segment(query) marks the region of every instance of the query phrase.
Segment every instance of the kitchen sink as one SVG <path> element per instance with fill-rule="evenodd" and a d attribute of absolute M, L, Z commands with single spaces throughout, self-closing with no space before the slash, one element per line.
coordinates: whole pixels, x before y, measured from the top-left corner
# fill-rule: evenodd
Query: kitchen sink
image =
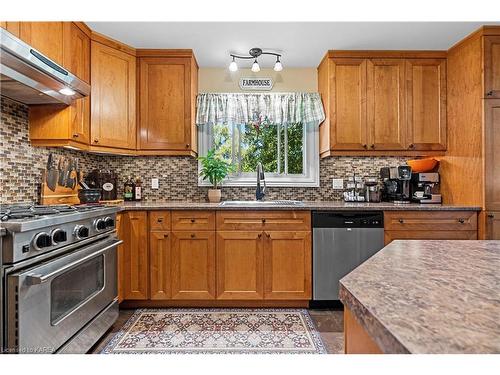
<path fill-rule="evenodd" d="M 233 207 L 244 206 L 250 207 L 257 206 L 304 206 L 304 203 L 302 201 L 292 200 L 281 200 L 259 201 L 225 201 L 218 204 L 221 206 Z"/>

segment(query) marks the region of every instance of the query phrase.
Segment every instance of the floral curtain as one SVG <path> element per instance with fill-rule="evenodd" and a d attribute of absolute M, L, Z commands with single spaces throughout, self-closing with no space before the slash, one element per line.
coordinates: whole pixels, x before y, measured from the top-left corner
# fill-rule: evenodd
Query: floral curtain
<path fill-rule="evenodd" d="M 229 124 L 266 123 L 274 124 L 295 123 L 312 124 L 317 127 L 325 118 L 324 111 L 319 93 L 200 93 L 197 98 L 197 104 L 196 125 Z"/>

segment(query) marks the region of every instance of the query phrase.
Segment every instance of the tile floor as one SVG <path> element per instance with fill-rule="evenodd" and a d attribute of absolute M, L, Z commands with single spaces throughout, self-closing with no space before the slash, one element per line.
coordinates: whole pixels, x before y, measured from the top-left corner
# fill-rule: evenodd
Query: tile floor
<path fill-rule="evenodd" d="M 343 322 L 343 311 L 340 309 L 309 309 L 310 315 L 326 347 L 328 354 L 342 354 L 344 349 Z M 99 353 L 132 315 L 136 311 L 133 309 L 121 309 L 120 313 L 117 321 L 108 333 L 91 349 L 90 353 Z"/>

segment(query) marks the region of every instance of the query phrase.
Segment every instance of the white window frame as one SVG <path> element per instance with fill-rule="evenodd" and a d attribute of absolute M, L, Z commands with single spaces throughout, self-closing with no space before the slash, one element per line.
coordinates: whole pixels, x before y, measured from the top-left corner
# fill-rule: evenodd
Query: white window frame
<path fill-rule="evenodd" d="M 319 160 L 319 128 L 311 124 L 304 124 L 305 141 L 304 144 L 305 150 L 304 154 L 303 167 L 304 174 L 300 175 L 288 175 L 286 176 L 265 172 L 266 186 L 283 187 L 319 187 L 320 183 Z M 247 173 L 240 176 L 232 175 L 225 179 L 221 185 L 226 186 L 241 187 L 256 186 L 256 173 Z M 198 126 L 198 152 L 200 156 L 205 156 L 212 145 L 212 141 L 211 126 L 203 126 Z M 198 186 L 211 186 L 210 182 L 198 177 Z M 198 162 L 198 173 L 201 169 L 201 162 Z"/>

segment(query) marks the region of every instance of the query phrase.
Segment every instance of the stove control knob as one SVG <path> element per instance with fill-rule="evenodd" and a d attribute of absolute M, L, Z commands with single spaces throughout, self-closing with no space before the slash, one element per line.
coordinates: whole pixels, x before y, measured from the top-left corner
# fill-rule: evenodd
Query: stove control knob
<path fill-rule="evenodd" d="M 106 229 L 106 224 L 104 219 L 96 219 L 94 222 L 94 229 L 97 231 L 101 231 L 105 229 Z"/>
<path fill-rule="evenodd" d="M 81 239 L 85 238 L 89 236 L 89 229 L 86 227 L 82 225 L 77 225 L 74 230 L 74 235 L 77 239 Z"/>
<path fill-rule="evenodd" d="M 37 250 L 41 250 L 44 248 L 50 247 L 52 245 L 52 241 L 51 237 L 48 233 L 44 232 L 39 232 L 41 233 L 36 234 L 33 240 L 33 247 Z"/>
<path fill-rule="evenodd" d="M 55 245 L 59 244 L 63 242 L 67 241 L 67 233 L 61 229 L 57 228 L 59 229 L 54 229 L 51 234 L 52 238 L 52 243 Z"/>
<path fill-rule="evenodd" d="M 113 228 L 115 224 L 114 218 L 113 220 L 111 217 L 107 217 L 104 219 L 105 225 L 105 227 L 108 228 Z"/>

